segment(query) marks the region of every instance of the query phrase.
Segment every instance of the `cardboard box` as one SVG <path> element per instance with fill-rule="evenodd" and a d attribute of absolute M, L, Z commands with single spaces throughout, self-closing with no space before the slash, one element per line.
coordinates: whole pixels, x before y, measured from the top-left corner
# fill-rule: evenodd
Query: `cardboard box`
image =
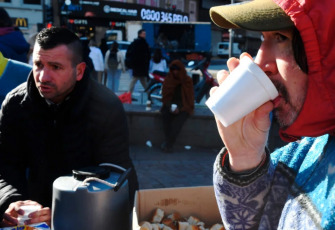
<path fill-rule="evenodd" d="M 133 211 L 133 230 L 139 230 L 140 228 L 139 224 L 143 221 L 149 221 L 157 207 L 164 210 L 166 216 L 174 212 L 179 212 L 182 217 L 188 218 L 190 215 L 198 218 L 206 224 L 207 227 L 217 223 L 222 223 L 214 194 L 213 186 L 200 186 L 198 187 L 187 187 L 173 188 L 140 190 L 135 193 L 135 201 Z"/>

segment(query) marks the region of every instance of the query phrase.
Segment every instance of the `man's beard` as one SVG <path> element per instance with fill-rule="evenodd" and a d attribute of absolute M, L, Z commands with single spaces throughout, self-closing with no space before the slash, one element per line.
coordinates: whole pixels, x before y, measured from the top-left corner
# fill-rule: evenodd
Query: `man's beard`
<path fill-rule="evenodd" d="M 273 82 L 282 98 L 285 101 L 281 103 L 279 107 L 274 109 L 274 114 L 277 121 L 280 127 L 285 130 L 287 128 L 295 121 L 299 114 L 302 107 L 303 101 L 304 103 L 304 98 L 298 98 L 294 101 L 292 101 L 292 98 L 287 90 L 287 89 L 281 82 L 277 81 L 273 81 Z M 286 107 L 286 109 L 283 108 Z"/>

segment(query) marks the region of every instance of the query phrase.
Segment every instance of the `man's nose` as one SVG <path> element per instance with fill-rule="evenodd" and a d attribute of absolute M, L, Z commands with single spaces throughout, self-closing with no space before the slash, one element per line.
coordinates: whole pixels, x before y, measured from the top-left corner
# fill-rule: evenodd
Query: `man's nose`
<path fill-rule="evenodd" d="M 276 74 L 278 71 L 277 67 L 276 60 L 273 55 L 270 51 L 268 51 L 261 46 L 256 56 L 255 60 L 254 60 L 257 65 L 259 65 L 262 70 L 269 76 L 273 75 L 271 74 Z"/>
<path fill-rule="evenodd" d="M 40 71 L 39 76 L 39 81 L 42 82 L 46 82 L 50 81 L 50 74 L 48 70 L 46 69 L 48 68 L 42 68 L 44 69 Z"/>

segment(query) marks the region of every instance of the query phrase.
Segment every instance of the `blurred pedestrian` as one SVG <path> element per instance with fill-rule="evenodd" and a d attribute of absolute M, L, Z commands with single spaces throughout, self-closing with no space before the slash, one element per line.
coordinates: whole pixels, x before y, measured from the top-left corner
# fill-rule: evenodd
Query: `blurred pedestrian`
<path fill-rule="evenodd" d="M 166 78 L 163 83 L 162 92 L 162 100 L 163 104 L 161 109 L 163 124 L 163 128 L 164 132 L 165 140 L 161 145 L 161 149 L 165 152 L 173 152 L 173 146 L 182 127 L 184 123 L 191 114 L 193 114 L 194 108 L 194 94 L 193 83 L 192 79 L 188 76 L 185 68 L 182 62 L 178 60 L 175 60 L 171 62 L 168 74 Z"/>
<path fill-rule="evenodd" d="M 90 51 L 89 56 L 93 62 L 94 70 L 92 70 L 92 77 L 100 83 L 102 83 L 102 80 L 104 68 L 104 62 L 103 55 L 100 49 L 101 48 L 98 48 L 96 43 L 94 39 L 91 39 L 89 43 L 89 45 Z"/>
<path fill-rule="evenodd" d="M 27 63 L 28 61 L 28 54 L 30 47 L 29 43 L 26 41 L 22 33 L 19 29 L 14 27 L 11 19 L 8 14 L 4 8 L 0 7 L 0 51 L 3 55 L 4 57 L 22 62 Z"/>
<path fill-rule="evenodd" d="M 121 71 L 125 73 L 125 68 L 124 57 L 122 53 L 118 48 L 118 42 L 114 41 L 110 49 L 106 52 L 105 59 L 105 75 L 107 75 L 107 87 L 116 93 L 119 89 L 120 79 L 121 75 Z"/>
<path fill-rule="evenodd" d="M 165 72 L 167 69 L 167 65 L 166 61 L 163 57 L 162 54 L 162 50 L 160 48 L 156 48 L 154 52 L 153 56 L 150 61 L 149 70 L 150 73 L 154 72 L 155 70 L 158 71 Z"/>
<path fill-rule="evenodd" d="M 138 36 L 131 44 L 128 48 L 126 56 L 126 60 L 128 58 L 130 65 L 127 67 L 132 69 L 133 73 L 133 77 L 131 80 L 129 87 L 129 92 L 132 94 L 134 90 L 135 85 L 138 80 L 140 80 L 141 84 L 145 90 L 147 86 L 147 80 L 149 71 L 150 53 L 150 49 L 148 44 L 146 41 L 146 32 L 143 28 L 138 31 Z"/>
<path fill-rule="evenodd" d="M 105 38 L 101 38 L 99 47 L 102 53 L 104 58 L 105 58 L 105 55 L 108 50 L 109 49 Z"/>

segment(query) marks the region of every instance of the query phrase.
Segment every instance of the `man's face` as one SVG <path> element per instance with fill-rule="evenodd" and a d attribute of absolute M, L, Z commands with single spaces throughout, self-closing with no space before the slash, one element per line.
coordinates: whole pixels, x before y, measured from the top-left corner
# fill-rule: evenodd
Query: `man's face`
<path fill-rule="evenodd" d="M 41 96 L 52 101 L 57 104 L 63 101 L 69 94 L 73 89 L 77 81 L 81 80 L 85 69 L 85 63 L 81 63 L 76 66 L 73 66 L 72 58 L 73 56 L 69 49 L 64 45 L 60 45 L 54 48 L 46 50 L 43 49 L 36 43 L 34 47 L 33 56 L 33 73 L 36 86 Z"/>
<path fill-rule="evenodd" d="M 295 61 L 292 46 L 293 29 L 288 30 L 275 31 L 267 32 L 262 32 L 264 39 L 259 50 L 255 61 L 269 77 L 276 87 L 279 93 L 279 97 L 273 101 L 275 108 L 274 113 L 281 127 L 284 129 L 291 125 L 294 122 L 302 108 L 307 92 L 308 79 L 307 75 L 303 72 Z"/>
<path fill-rule="evenodd" d="M 145 39 L 146 37 L 146 32 L 144 31 L 142 31 L 139 36 Z"/>

